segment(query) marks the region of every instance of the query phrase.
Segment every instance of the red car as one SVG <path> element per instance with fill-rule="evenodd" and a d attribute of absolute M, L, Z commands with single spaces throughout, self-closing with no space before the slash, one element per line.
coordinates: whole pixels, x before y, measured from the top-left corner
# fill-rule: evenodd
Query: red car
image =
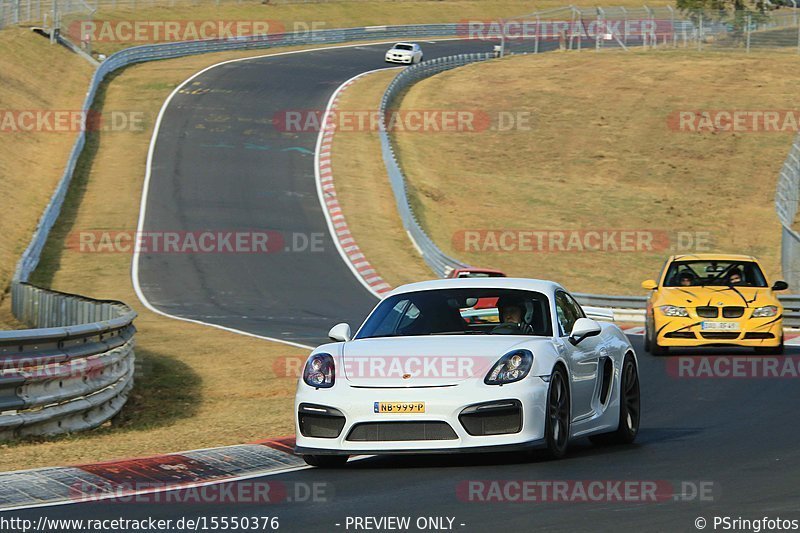
<path fill-rule="evenodd" d="M 505 273 L 499 270 L 479 268 L 468 267 L 464 268 L 454 269 L 448 274 L 447 278 L 479 278 L 502 277 L 507 277 Z M 475 312 L 484 309 L 494 309 L 497 304 L 497 298 L 481 298 L 472 308 Z M 479 323 L 485 321 L 478 316 L 464 316 L 465 320 L 470 323 Z"/>
<path fill-rule="evenodd" d="M 506 274 L 498 270 L 469 267 L 454 269 L 448 274 L 447 278 L 472 278 L 495 277 L 507 277 Z"/>

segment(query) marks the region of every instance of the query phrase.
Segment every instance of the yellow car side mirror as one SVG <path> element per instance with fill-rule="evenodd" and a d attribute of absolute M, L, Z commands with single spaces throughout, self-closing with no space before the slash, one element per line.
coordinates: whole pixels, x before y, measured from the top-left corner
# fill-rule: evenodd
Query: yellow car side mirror
<path fill-rule="evenodd" d="M 646 280 L 641 283 L 641 287 L 646 290 L 655 290 L 658 286 L 658 284 L 653 280 Z"/>

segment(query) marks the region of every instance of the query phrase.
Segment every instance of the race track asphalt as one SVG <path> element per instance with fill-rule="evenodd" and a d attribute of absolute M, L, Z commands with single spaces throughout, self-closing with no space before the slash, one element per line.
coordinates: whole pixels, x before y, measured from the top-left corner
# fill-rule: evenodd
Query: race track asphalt
<path fill-rule="evenodd" d="M 142 253 L 139 259 L 139 280 L 143 294 L 154 307 L 166 313 L 280 339 L 312 345 L 324 343 L 331 325 L 344 321 L 356 327 L 378 300 L 356 279 L 341 258 L 329 233 L 317 194 L 313 165 L 317 131 L 287 132 L 272 126 L 272 119 L 288 111 L 324 110 L 332 93 L 342 82 L 362 72 L 389 66 L 382 61 L 387 44 L 330 49 L 249 60 L 218 66 L 197 77 L 174 97 L 164 113 L 153 156 L 144 227 L 144 232 L 238 232 L 246 235 L 253 230 L 274 232 L 280 245 L 271 253 Z M 422 44 L 426 59 L 470 52 L 491 51 L 492 44 L 476 41 L 446 41 Z"/>

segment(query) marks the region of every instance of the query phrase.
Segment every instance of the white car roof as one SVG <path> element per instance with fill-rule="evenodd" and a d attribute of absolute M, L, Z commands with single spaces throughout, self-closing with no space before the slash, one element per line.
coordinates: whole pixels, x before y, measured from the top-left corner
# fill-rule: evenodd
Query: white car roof
<path fill-rule="evenodd" d="M 565 290 L 561 285 L 553 281 L 524 278 L 491 277 L 493 278 L 464 278 L 440 279 L 406 284 L 392 290 L 386 297 L 402 293 L 429 290 L 459 288 L 502 288 L 535 291 L 548 295 L 552 294 L 558 289 Z"/>
<path fill-rule="evenodd" d="M 393 48 L 398 46 L 400 45 L 413 46 L 411 47 L 417 46 L 416 43 L 404 42 L 398 42 L 393 45 Z"/>

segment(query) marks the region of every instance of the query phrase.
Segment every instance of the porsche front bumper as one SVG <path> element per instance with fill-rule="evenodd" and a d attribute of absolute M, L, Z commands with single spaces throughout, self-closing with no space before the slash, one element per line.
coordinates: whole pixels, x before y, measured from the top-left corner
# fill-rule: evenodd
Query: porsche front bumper
<path fill-rule="evenodd" d="M 544 442 L 545 426 L 545 411 L 548 383 L 538 377 L 530 376 L 520 382 L 499 386 L 488 386 L 481 382 L 464 382 L 447 386 L 395 388 L 375 388 L 355 387 L 344 381 L 329 389 L 316 389 L 300 383 L 295 402 L 296 452 L 303 454 L 370 454 L 437 453 L 499 451 L 539 446 Z M 375 402 L 425 402 L 425 412 L 416 414 L 375 413 Z M 334 416 L 337 423 L 327 425 L 327 436 L 319 437 L 319 429 L 308 423 L 309 412 L 313 416 Z M 518 406 L 519 426 L 514 427 L 512 405 Z M 476 431 L 476 426 L 489 431 Z M 510 430 L 514 432 L 492 433 Z"/>

